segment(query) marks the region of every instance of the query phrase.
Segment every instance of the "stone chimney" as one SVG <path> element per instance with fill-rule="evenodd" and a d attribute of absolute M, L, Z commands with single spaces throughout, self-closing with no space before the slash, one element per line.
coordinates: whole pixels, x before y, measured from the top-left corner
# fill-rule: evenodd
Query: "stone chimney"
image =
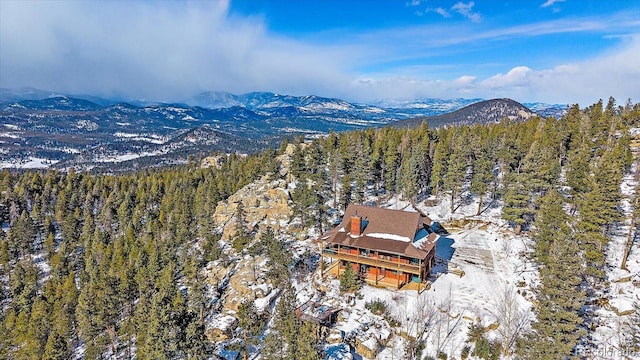
<path fill-rule="evenodd" d="M 362 227 L 362 219 L 361 217 L 356 215 L 351 217 L 351 231 L 350 231 L 352 236 L 359 236 L 361 235 Z"/>

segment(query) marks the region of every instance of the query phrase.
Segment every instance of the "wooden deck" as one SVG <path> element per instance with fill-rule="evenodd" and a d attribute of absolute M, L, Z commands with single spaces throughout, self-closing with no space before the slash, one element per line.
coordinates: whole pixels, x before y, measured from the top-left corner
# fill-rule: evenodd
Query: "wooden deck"
<path fill-rule="evenodd" d="M 363 279 L 368 285 L 383 288 L 389 288 L 403 290 L 415 290 L 419 292 L 425 291 L 430 289 L 430 282 L 426 280 L 421 283 L 411 281 L 407 283 L 400 283 L 400 287 L 398 289 L 398 280 L 384 277 L 379 277 L 377 283 L 374 275 L 368 274 Z M 333 263 L 324 269 L 324 276 L 329 275 L 335 278 L 339 278 L 338 271 L 338 261 Z M 339 271 L 341 275 L 344 271 L 344 269 Z"/>

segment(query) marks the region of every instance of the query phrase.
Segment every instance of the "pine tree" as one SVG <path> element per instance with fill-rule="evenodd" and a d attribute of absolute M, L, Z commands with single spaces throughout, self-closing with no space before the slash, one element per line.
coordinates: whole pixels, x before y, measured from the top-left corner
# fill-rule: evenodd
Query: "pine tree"
<path fill-rule="evenodd" d="M 12 305 L 19 311 L 24 311 L 27 315 L 37 291 L 38 270 L 33 264 L 23 261 L 19 261 L 15 267 L 9 279 L 9 288 L 12 299 Z"/>
<path fill-rule="evenodd" d="M 573 358 L 573 350 L 580 338 L 586 336 L 586 332 L 581 327 L 583 320 L 579 313 L 586 300 L 586 296 L 582 288 L 582 275 L 585 271 L 579 249 L 576 242 L 572 238 L 571 230 L 568 225 L 568 217 L 562 209 L 563 203 L 562 199 L 555 191 L 551 191 L 541 199 L 540 214 L 547 214 L 538 219 L 536 223 L 538 231 L 533 235 L 536 243 L 540 242 L 540 249 L 536 245 L 536 253 L 540 255 L 543 266 L 540 271 L 541 283 L 537 296 L 539 303 L 536 309 L 537 321 L 532 324 L 533 331 L 519 346 L 522 356 L 527 359 L 556 359 Z"/>
<path fill-rule="evenodd" d="M 265 346 L 261 354 L 268 359 L 296 359 L 298 340 L 300 337 L 300 331 L 301 321 L 296 315 L 297 302 L 296 297 L 295 290 L 290 284 L 286 284 L 276 306 L 275 314 L 273 322 L 274 325 L 265 342 Z"/>
<path fill-rule="evenodd" d="M 52 326 L 50 316 L 50 306 L 44 298 L 38 296 L 34 301 L 31 310 L 29 325 L 29 337 L 25 345 L 25 349 L 29 352 L 29 357 L 34 358 L 40 358 L 43 356 L 45 348 Z"/>
<path fill-rule="evenodd" d="M 245 300 L 239 305 L 237 314 L 239 329 L 240 333 L 236 336 L 242 340 L 240 346 L 240 350 L 247 358 L 251 346 L 257 344 L 259 339 L 257 338 L 262 332 L 264 324 L 261 316 L 257 312 L 254 301 L 247 301 Z"/>
<path fill-rule="evenodd" d="M 437 199 L 443 186 L 443 181 L 448 170 L 448 167 L 450 155 L 450 146 L 448 140 L 448 133 L 445 129 L 438 132 L 438 140 L 435 146 L 433 158 L 433 164 L 431 174 L 431 183 L 434 188 L 434 192 Z"/>
<path fill-rule="evenodd" d="M 251 240 L 250 234 L 245 230 L 245 220 L 246 216 L 242 202 L 238 202 L 236 210 L 235 219 L 235 231 L 233 239 L 233 246 L 235 250 L 239 252 L 243 250 L 245 247 Z"/>
<path fill-rule="evenodd" d="M 346 207 L 350 204 L 352 200 L 352 196 L 353 192 L 351 183 L 353 179 L 350 175 L 345 175 L 342 179 L 341 185 L 340 200 L 340 204 L 341 208 L 346 210 Z"/>
<path fill-rule="evenodd" d="M 571 192 L 575 198 L 580 194 L 586 193 L 590 190 L 589 185 L 589 175 L 591 171 L 589 167 L 590 155 L 590 148 L 584 147 L 572 151 L 569 155 L 567 165 L 568 169 L 566 175 L 566 184 L 571 187 Z"/>
<path fill-rule="evenodd" d="M 45 360 L 66 360 L 70 359 L 72 354 L 71 350 L 68 345 L 67 341 L 57 330 L 53 330 L 50 334 L 47 341 L 42 359 Z"/>
<path fill-rule="evenodd" d="M 20 257 L 33 252 L 33 244 L 36 234 L 36 230 L 33 221 L 26 211 L 23 210 L 21 213 L 14 226 L 10 228 L 7 238 L 13 253 L 18 255 Z"/>
<path fill-rule="evenodd" d="M 541 199 L 540 208 L 535 219 L 533 235 L 535 239 L 535 251 L 536 259 L 541 263 L 546 265 L 549 261 L 550 253 L 551 249 L 559 234 L 566 237 L 570 237 L 571 233 L 571 229 L 568 223 L 568 219 L 563 207 L 563 200 L 559 193 L 555 190 L 551 190 Z"/>
<path fill-rule="evenodd" d="M 530 197 L 521 178 L 515 175 L 511 175 L 505 180 L 506 184 L 506 191 L 504 196 L 503 217 L 506 220 L 510 221 L 515 228 L 515 233 L 519 234 L 523 226 L 524 226 L 530 222 L 533 216 L 533 211 L 530 202 Z"/>
<path fill-rule="evenodd" d="M 340 276 L 340 290 L 344 292 L 353 292 L 359 290 L 361 282 L 351 263 L 347 263 L 344 272 Z"/>
<path fill-rule="evenodd" d="M 467 154 L 460 147 L 456 147 L 451 154 L 448 164 L 447 171 L 444 177 L 443 186 L 443 190 L 450 192 L 450 209 L 451 213 L 455 212 L 456 207 L 455 206 L 456 199 L 459 194 L 460 193 L 466 177 L 467 171 Z"/>
<path fill-rule="evenodd" d="M 471 179 L 470 191 L 478 195 L 478 208 L 475 215 L 480 215 L 482 211 L 483 203 L 484 205 L 483 198 L 492 182 L 494 182 L 494 190 L 496 186 L 495 181 L 495 177 L 493 172 L 494 168 L 494 160 L 491 155 L 489 149 L 486 148 L 477 155 L 473 164 L 473 173 Z"/>
<path fill-rule="evenodd" d="M 293 215 L 301 217 L 302 226 L 307 227 L 307 222 L 310 217 L 315 217 L 316 207 L 321 205 L 322 200 L 319 195 L 319 191 L 305 176 L 291 194 L 294 203 L 293 210 Z"/>
<path fill-rule="evenodd" d="M 386 148 L 384 154 L 384 187 L 389 192 L 396 192 L 397 186 L 397 178 L 399 163 L 400 159 L 401 159 L 399 151 L 400 140 L 396 134 L 391 132 L 392 133 L 387 134 L 387 139 Z"/>
<path fill-rule="evenodd" d="M 623 349 L 630 353 L 640 353 L 640 302 L 636 301 L 634 304 L 634 313 L 630 315 L 626 322 L 625 328 L 625 333 L 628 340 L 627 346 Z"/>
<path fill-rule="evenodd" d="M 301 327 L 299 335 L 296 339 L 297 344 L 295 353 L 293 358 L 299 360 L 318 360 L 322 359 L 322 355 L 318 348 L 316 333 L 316 325 L 310 322 L 303 322 Z"/>

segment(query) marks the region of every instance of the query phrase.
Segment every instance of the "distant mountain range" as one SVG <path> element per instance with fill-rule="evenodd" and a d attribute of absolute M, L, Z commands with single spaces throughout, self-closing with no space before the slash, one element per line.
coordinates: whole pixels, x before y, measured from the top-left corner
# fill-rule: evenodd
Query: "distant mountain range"
<path fill-rule="evenodd" d="M 342 131 L 395 124 L 412 125 L 427 117 L 431 127 L 452 123 L 485 122 L 512 116 L 511 110 L 531 116 L 533 111 L 512 100 L 493 100 L 492 107 L 485 109 L 472 104 L 486 103 L 479 99 L 455 99 L 451 100 L 429 99 L 401 102 L 378 101 L 374 104 L 357 104 L 338 99 L 315 96 L 294 96 L 263 92 L 235 95 L 224 92 L 205 92 L 174 104 L 138 102 L 125 102 L 84 95 L 65 95 L 34 89 L 0 89 L 0 167 L 50 166 L 62 168 L 73 167 L 103 171 L 116 168 L 127 169 L 184 162 L 188 156 L 216 151 L 229 152 L 253 152 L 278 143 L 285 137 L 295 135 L 316 136 L 333 131 Z M 543 116 L 561 116 L 567 106 L 534 104 L 535 112 Z"/>

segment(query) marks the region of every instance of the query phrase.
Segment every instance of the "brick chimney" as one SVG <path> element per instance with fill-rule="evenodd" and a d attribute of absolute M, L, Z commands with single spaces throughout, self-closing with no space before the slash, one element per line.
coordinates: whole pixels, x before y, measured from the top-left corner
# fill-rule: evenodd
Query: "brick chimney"
<path fill-rule="evenodd" d="M 351 231 L 350 231 L 352 236 L 359 236 L 361 235 L 362 227 L 362 218 L 359 216 L 352 216 L 351 219 Z"/>

